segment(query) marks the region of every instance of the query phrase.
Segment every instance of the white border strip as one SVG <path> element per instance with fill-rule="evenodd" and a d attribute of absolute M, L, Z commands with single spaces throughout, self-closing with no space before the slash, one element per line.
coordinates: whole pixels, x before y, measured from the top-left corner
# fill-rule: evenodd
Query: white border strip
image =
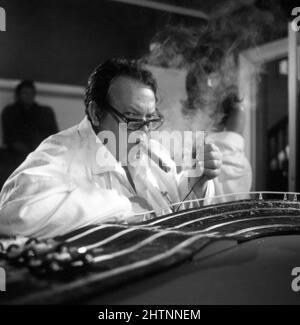
<path fill-rule="evenodd" d="M 211 226 L 199 231 L 188 232 L 184 232 L 184 233 L 189 235 L 201 233 L 206 232 L 212 230 L 218 229 L 218 228 L 233 224 L 237 223 L 246 222 L 250 222 L 254 220 L 271 219 L 282 219 L 292 217 L 296 218 L 300 218 L 300 214 L 299 216 L 272 216 L 260 217 L 245 219 L 239 219 L 222 223 L 223 224 L 219 224 L 212 226 Z M 270 225 L 266 225 L 267 228 Z M 295 225 L 291 225 L 289 226 L 293 226 Z"/>
<path fill-rule="evenodd" d="M 35 83 L 37 90 L 38 95 L 53 94 L 65 96 L 83 97 L 84 95 L 84 87 L 71 85 L 56 84 L 40 82 L 35 82 Z M 16 87 L 20 82 L 20 80 L 16 80 L 0 79 L 0 89 L 5 90 L 14 91 Z"/>
<path fill-rule="evenodd" d="M 167 229 L 179 229 L 187 225 L 189 225 L 199 221 L 210 219 L 214 219 L 213 218 L 227 215 L 231 214 L 233 215 L 237 213 L 243 212 L 247 212 L 250 210 L 248 209 L 244 209 L 240 210 L 237 210 L 224 213 L 217 214 L 208 216 L 202 217 L 188 221 L 186 222 L 173 227 Z M 269 208 L 258 208 L 254 210 L 257 211 L 262 211 L 260 210 L 267 211 L 271 209 Z M 250 215 L 246 220 L 255 220 L 256 218 L 257 217 L 252 218 Z M 292 216 L 288 215 L 286 216 L 280 216 L 282 217 L 300 217 L 300 215 L 298 216 Z M 272 210 L 282 210 L 282 208 L 276 207 L 277 208 L 272 208 Z M 288 208 L 289 210 L 298 211 L 300 210 L 298 209 L 292 208 Z M 261 216 L 260 219 L 270 217 L 268 216 Z M 280 217 L 279 216 L 275 216 L 278 217 Z"/>
<path fill-rule="evenodd" d="M 278 227 L 291 228 L 292 228 L 296 225 L 279 224 L 272 224 L 274 225 L 270 225 L 260 226 L 252 227 L 240 230 L 234 233 L 229 234 L 224 237 L 232 237 L 248 232 L 262 229 L 266 229 Z"/>
<path fill-rule="evenodd" d="M 300 218 L 300 214 L 299 216 L 266 216 L 251 218 L 239 219 L 231 221 L 226 222 L 205 228 L 205 229 L 193 231 L 179 232 L 177 229 L 184 227 L 187 223 L 181 224 L 176 226 L 165 230 L 155 234 L 149 237 L 135 245 L 131 246 L 124 250 L 117 252 L 117 255 L 111 254 L 104 255 L 104 259 L 110 259 L 120 255 L 122 255 L 132 251 L 132 249 L 137 250 L 133 247 L 137 247 L 137 249 L 149 243 L 162 235 L 172 234 L 180 233 L 178 234 L 189 235 L 204 233 L 208 231 L 217 229 L 224 226 L 241 222 L 247 222 L 255 220 L 269 219 L 286 218 L 294 217 L 295 218 Z M 120 231 L 108 237 L 103 240 L 96 243 L 84 246 L 84 248 L 88 250 L 100 247 L 122 236 L 132 232 L 136 230 L 140 230 L 144 229 L 147 230 L 147 228 L 136 227 L 132 228 L 128 228 L 122 231 Z M 211 219 L 215 217 L 215 216 L 208 216 L 189 222 L 189 223 L 193 223 L 200 220 Z M 249 210 L 238 210 L 240 212 L 247 211 Z M 223 214 L 220 214 L 216 216 L 220 216 Z M 268 210 L 266 207 L 264 210 Z M 98 229 L 101 227 L 97 227 L 97 231 Z"/>
<path fill-rule="evenodd" d="M 157 10 L 165 11 L 182 15 L 195 17 L 207 20 L 209 19 L 209 15 L 208 15 L 202 11 L 194 9 L 177 6 L 159 2 L 158 1 L 144 0 L 111 0 L 111 1 L 124 3 L 127 4 L 139 6 Z"/>
<path fill-rule="evenodd" d="M 211 203 L 205 207 L 201 208 L 196 207 L 192 209 L 188 209 L 181 212 L 175 213 L 165 217 L 165 218 L 159 220 L 155 220 L 146 226 L 152 225 L 156 225 L 167 220 L 181 216 L 190 213 L 197 211 L 202 211 L 210 209 L 215 207 L 218 208 L 224 206 L 242 204 L 246 204 L 250 201 L 255 199 L 250 197 L 247 198 L 242 198 L 239 200 L 243 201 L 245 200 L 247 202 L 240 202 L 237 200 L 230 201 L 212 204 Z M 233 199 L 238 197 L 239 195 L 243 196 L 244 195 L 257 195 L 255 194 L 262 195 L 267 194 L 288 195 L 299 196 L 300 199 L 300 193 L 296 192 L 290 192 L 260 191 L 256 191 L 254 192 L 247 192 L 233 193 L 222 195 L 216 196 L 209 198 L 197 199 L 186 201 L 183 201 L 191 203 L 196 202 L 212 201 L 216 199 L 232 197 Z M 288 200 L 287 198 L 286 202 L 294 203 L 295 202 L 299 203 L 298 201 Z M 264 200 L 264 198 L 260 199 L 257 196 L 256 200 L 267 201 L 269 200 Z M 172 204 L 173 206 L 181 204 L 180 202 Z M 275 200 L 281 200 L 276 198 Z M 282 197 L 281 201 L 284 201 Z"/>

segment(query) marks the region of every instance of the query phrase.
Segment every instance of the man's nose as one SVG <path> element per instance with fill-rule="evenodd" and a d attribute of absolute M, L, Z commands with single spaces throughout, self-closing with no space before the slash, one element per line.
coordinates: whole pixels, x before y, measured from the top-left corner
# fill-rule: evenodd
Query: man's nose
<path fill-rule="evenodd" d="M 149 128 L 147 124 L 145 124 L 141 129 L 141 131 L 145 132 L 147 135 L 149 132 Z"/>

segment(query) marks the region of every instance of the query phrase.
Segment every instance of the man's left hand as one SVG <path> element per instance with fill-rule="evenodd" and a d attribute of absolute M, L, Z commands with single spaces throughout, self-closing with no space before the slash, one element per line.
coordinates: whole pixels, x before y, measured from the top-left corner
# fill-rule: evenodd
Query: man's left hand
<path fill-rule="evenodd" d="M 213 179 L 217 177 L 220 173 L 220 171 L 222 163 L 222 154 L 220 150 L 216 145 L 212 144 L 205 144 L 204 151 L 204 168 L 203 177 L 205 181 Z"/>
<path fill-rule="evenodd" d="M 203 173 L 200 177 L 200 179 L 197 177 L 189 177 L 189 187 L 194 189 L 193 190 L 196 195 L 199 199 L 205 196 L 207 185 L 207 181 L 216 178 L 220 174 L 220 170 L 222 163 L 222 153 L 216 145 L 212 144 L 205 144 L 204 149 L 204 168 Z"/>

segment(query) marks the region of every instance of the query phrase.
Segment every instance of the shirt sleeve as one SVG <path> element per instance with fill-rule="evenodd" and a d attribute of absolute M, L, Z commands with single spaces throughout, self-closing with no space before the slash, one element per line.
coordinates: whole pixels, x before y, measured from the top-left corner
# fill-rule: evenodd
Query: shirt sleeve
<path fill-rule="evenodd" d="M 125 196 L 121 196 L 116 190 L 109 190 L 97 187 L 95 183 L 82 181 L 79 174 L 77 179 L 74 179 L 67 171 L 63 163 L 50 154 L 50 147 L 48 151 L 31 153 L 26 160 L 10 177 L 4 185 L 0 198 L 0 233 L 7 235 L 17 235 L 43 237 L 51 237 L 64 234 L 77 228 L 91 224 L 96 224 L 106 222 L 123 221 L 127 216 L 131 214 L 132 206 L 129 200 Z"/>

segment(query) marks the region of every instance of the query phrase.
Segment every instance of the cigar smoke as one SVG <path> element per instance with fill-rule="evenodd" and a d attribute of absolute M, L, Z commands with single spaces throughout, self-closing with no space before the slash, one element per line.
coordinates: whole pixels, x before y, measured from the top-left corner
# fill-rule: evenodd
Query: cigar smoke
<path fill-rule="evenodd" d="M 187 71 L 186 87 L 187 97 L 180 109 L 182 113 L 180 121 L 189 126 L 190 121 L 194 121 L 194 115 L 201 120 L 206 114 L 207 124 L 211 129 L 220 123 L 224 117 L 224 111 L 223 104 L 226 99 L 231 98 L 241 99 L 238 95 L 238 56 L 241 51 L 286 36 L 286 21 L 278 0 L 271 1 L 263 0 L 258 1 L 250 0 L 235 1 L 228 1 L 223 5 L 216 7 L 211 18 L 207 23 L 195 27 L 183 26 L 167 26 L 156 34 L 152 40 L 150 52 L 142 58 L 141 62 L 150 65 L 168 68 L 183 69 Z M 175 113 L 173 108 L 170 108 L 171 114 Z M 197 113 L 197 111 L 202 111 L 202 116 Z M 182 116 L 186 116 L 185 121 L 182 120 Z M 177 124 L 173 129 L 179 129 Z"/>

